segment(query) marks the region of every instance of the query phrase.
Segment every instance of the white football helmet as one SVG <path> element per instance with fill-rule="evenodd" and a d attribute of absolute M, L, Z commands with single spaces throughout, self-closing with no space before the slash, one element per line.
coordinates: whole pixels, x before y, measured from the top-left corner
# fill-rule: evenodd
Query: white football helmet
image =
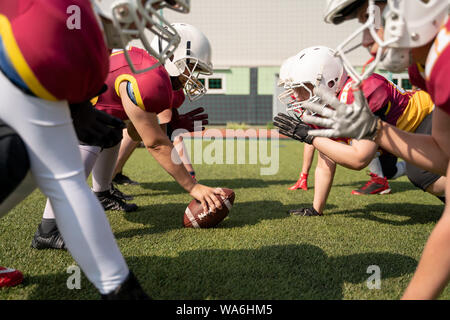
<path fill-rule="evenodd" d="M 170 26 L 180 35 L 181 40 L 177 49 L 174 51 L 173 56 L 166 60 L 165 67 L 171 77 L 176 77 L 183 78 L 185 92 L 191 102 L 205 95 L 207 90 L 203 84 L 198 79 L 199 74 L 210 75 L 213 73 L 213 66 L 211 60 L 212 55 L 210 42 L 206 36 L 198 29 L 191 25 L 183 23 L 175 23 Z M 165 46 L 165 40 L 155 36 L 151 43 L 151 47 L 156 51 Z"/>
<path fill-rule="evenodd" d="M 290 81 L 289 76 L 289 72 L 291 68 L 291 65 L 294 59 L 295 59 L 295 55 L 291 57 L 287 58 L 282 64 L 280 68 L 279 75 L 279 80 L 277 84 L 280 87 L 286 85 L 284 84 Z"/>
<path fill-rule="evenodd" d="M 315 46 L 304 49 L 294 56 L 290 64 L 289 81 L 285 82 L 285 91 L 279 95 L 279 99 L 282 103 L 287 105 L 287 111 L 294 111 L 298 114 L 303 114 L 302 104 L 307 101 L 312 102 L 318 101 L 318 97 L 314 95 L 312 90 L 306 84 L 310 84 L 312 88 L 319 87 L 323 88 L 335 96 L 340 92 L 348 77 L 341 60 L 335 55 L 335 51 L 327 47 L 321 46 Z M 306 90 L 309 94 L 309 98 L 302 101 L 296 100 L 294 89 L 300 87 Z"/>
<path fill-rule="evenodd" d="M 190 6 L 190 0 L 92 0 L 95 12 L 106 20 L 101 20 L 108 45 L 111 48 L 121 48 L 126 49 L 126 45 L 132 40 L 138 38 L 140 39 L 144 48 L 162 63 L 170 56 L 179 44 L 180 38 L 176 32 L 159 12 L 164 8 L 168 8 L 185 13 L 189 12 Z M 165 40 L 166 46 L 159 52 L 153 52 L 148 39 L 144 32 L 146 29 L 155 34 L 161 37 Z M 133 64 L 128 54 L 127 50 L 124 50 L 126 58 L 133 72 L 138 73 L 145 72 L 155 67 L 157 65 L 141 70 L 137 70 Z"/>

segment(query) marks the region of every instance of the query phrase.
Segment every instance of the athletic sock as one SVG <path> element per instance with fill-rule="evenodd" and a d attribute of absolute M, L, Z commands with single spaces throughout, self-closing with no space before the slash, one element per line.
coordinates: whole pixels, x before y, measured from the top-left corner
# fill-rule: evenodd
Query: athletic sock
<path fill-rule="evenodd" d="M 40 223 L 40 228 L 43 234 L 47 234 L 56 229 L 57 227 L 56 223 L 56 219 L 48 219 L 42 218 L 41 225 Z"/>
<path fill-rule="evenodd" d="M 376 157 L 369 163 L 368 167 L 370 171 L 371 172 L 382 178 L 384 178 L 384 173 L 383 175 L 382 167 L 380 161 L 378 157 Z"/>

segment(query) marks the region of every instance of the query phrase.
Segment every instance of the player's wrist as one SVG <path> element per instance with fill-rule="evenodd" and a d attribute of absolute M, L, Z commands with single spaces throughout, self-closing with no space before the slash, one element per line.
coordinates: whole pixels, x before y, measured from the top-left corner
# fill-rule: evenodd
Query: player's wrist
<path fill-rule="evenodd" d="M 375 117 L 375 121 L 372 123 L 372 127 L 368 134 L 366 135 L 365 139 L 372 140 L 370 141 L 374 141 L 376 140 L 378 136 L 382 126 L 382 122 L 381 118 L 377 117 Z"/>

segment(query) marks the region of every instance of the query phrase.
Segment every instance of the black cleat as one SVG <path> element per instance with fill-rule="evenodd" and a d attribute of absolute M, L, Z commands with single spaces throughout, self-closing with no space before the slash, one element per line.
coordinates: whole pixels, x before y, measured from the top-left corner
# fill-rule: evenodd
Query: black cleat
<path fill-rule="evenodd" d="M 294 209 L 288 211 L 289 214 L 295 216 L 323 216 L 323 214 L 321 214 L 318 212 L 312 207 L 308 208 Z"/>
<path fill-rule="evenodd" d="M 130 185 L 139 185 L 140 183 L 136 181 L 131 180 L 130 178 L 122 174 L 122 172 L 118 172 L 112 181 L 117 184 Z"/>
<path fill-rule="evenodd" d="M 61 249 L 65 250 L 67 249 L 65 245 L 64 241 L 58 229 L 56 228 L 50 232 L 46 234 L 42 233 L 41 226 L 39 223 L 38 228 L 32 240 L 31 247 L 38 250 L 43 249 Z"/>
<path fill-rule="evenodd" d="M 102 205 L 105 211 L 108 210 L 131 212 L 135 211 L 139 208 L 136 204 L 129 204 L 120 199 L 111 193 L 110 190 L 106 190 L 108 191 L 100 192 L 94 192 L 98 199 Z"/>
<path fill-rule="evenodd" d="M 137 279 L 131 271 L 130 271 L 128 276 L 125 281 L 114 290 L 108 294 L 101 295 L 102 300 L 152 300 L 144 291 L 140 285 Z"/>
<path fill-rule="evenodd" d="M 113 183 L 111 183 L 111 187 L 110 192 L 113 196 L 115 196 L 120 199 L 124 201 L 126 201 L 133 200 L 134 198 L 133 196 L 124 194 L 124 193 L 117 188 L 116 187 L 115 188 Z"/>

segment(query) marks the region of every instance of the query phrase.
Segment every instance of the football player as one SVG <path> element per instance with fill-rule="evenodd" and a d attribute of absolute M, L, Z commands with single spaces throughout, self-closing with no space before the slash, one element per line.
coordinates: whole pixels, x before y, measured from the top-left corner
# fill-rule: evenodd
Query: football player
<path fill-rule="evenodd" d="M 172 82 L 165 68 L 160 64 L 155 68 L 150 68 L 155 64 L 159 64 L 157 60 L 142 49 L 132 47 L 127 53 L 136 68 L 151 70 L 144 73 L 133 74 L 123 51 L 114 52 L 110 59 L 110 71 L 106 81 L 109 89 L 96 99 L 95 107 L 128 123 L 128 133 L 133 140 L 142 140 L 150 153 L 168 173 L 172 175 L 181 186 L 203 205 L 205 212 L 210 211 L 215 212 L 217 208 L 221 208 L 221 204 L 216 195 L 224 195 L 223 190 L 210 188 L 195 182 L 172 151 L 174 147 L 160 126 L 171 121 L 171 109 L 173 101 L 173 89 Z M 105 210 L 111 210 L 135 211 L 138 207 L 126 203 L 111 191 L 112 174 L 115 166 L 120 143 L 112 148 L 102 150 L 95 146 L 80 145 L 87 177 L 92 172 L 93 190 L 102 204 Z M 199 30 L 189 25 L 182 24 L 181 28 L 175 25 L 182 38 L 191 42 L 193 50 L 189 57 L 194 66 L 188 63 L 179 66 L 187 68 L 178 78 L 182 80 L 190 67 L 197 72 L 212 72 L 212 68 L 209 41 Z M 42 224 L 54 218 L 50 203 L 47 204 L 43 219 L 33 239 L 32 246 L 38 249 L 49 248 L 64 249 L 64 242 L 55 226 L 47 236 L 42 235 Z"/>
<path fill-rule="evenodd" d="M 435 106 L 432 136 L 408 134 L 382 121 L 369 112 L 365 99 L 359 93 L 353 105 L 343 105 L 325 94 L 318 92 L 334 110 L 313 105 L 305 105 L 308 109 L 321 111 L 322 119 L 309 117 L 307 121 L 329 128 L 310 133 L 315 135 L 330 136 L 348 136 L 362 139 L 366 138 L 373 139 L 385 149 L 424 169 L 444 175 L 448 173 L 450 152 L 449 136 L 450 132 L 450 88 L 447 81 L 450 66 L 449 9 L 449 1 L 431 0 L 387 1 L 387 4 L 378 4 L 373 1 L 344 1 L 329 1 L 326 17 L 326 21 L 335 23 L 356 17 L 370 33 L 373 42 L 380 46 L 377 52 L 377 61 L 382 61 L 386 68 L 390 69 L 396 64 L 408 69 L 411 83 L 429 92 Z M 450 209 L 446 206 L 443 214 L 429 237 L 414 277 L 403 295 L 402 299 L 429 299 L 436 298 L 447 284 L 450 277 L 450 254 L 448 248 L 450 236 Z M 381 20 L 382 28 L 375 32 L 376 20 Z M 450 184 L 446 184 L 446 195 L 450 195 Z M 383 21 L 376 15 L 383 10 Z M 382 10 L 377 10 L 375 6 L 379 6 Z"/>
<path fill-rule="evenodd" d="M 314 156 L 315 148 L 312 146 L 304 143 L 303 162 L 302 168 L 297 181 L 293 186 L 289 187 L 289 190 L 296 190 L 300 189 L 307 190 L 307 180 Z M 286 59 L 282 64 L 280 68 L 279 76 L 279 80 L 277 84 L 280 87 L 288 87 L 291 81 L 290 76 L 291 65 L 295 59 L 295 55 Z M 287 113 L 293 113 L 298 112 L 298 109 L 287 106 Z M 280 102 L 284 103 L 283 98 L 284 100 L 283 92 L 280 96 Z M 285 98 L 290 98 L 289 96 Z M 294 99 L 296 97 L 291 97 Z"/>
<path fill-rule="evenodd" d="M 130 38 L 124 37 L 121 27 L 133 32 L 136 37 L 144 37 L 144 28 L 152 25 L 148 18 L 155 16 L 160 7 L 170 5 L 162 1 L 146 1 L 126 0 L 109 7 L 103 6 L 102 25 L 99 24 L 99 17 L 94 11 L 90 0 L 55 1 L 39 0 L 20 0 L 0 2 L 0 118 L 20 136 L 26 149 L 30 166 L 29 183 L 20 192 L 16 190 L 0 204 L 0 215 L 4 215 L 34 189 L 35 185 L 49 198 L 60 230 L 68 249 L 89 280 L 93 283 L 105 299 L 142 299 L 148 298 L 126 263 L 118 248 L 102 207 L 86 183 L 78 145 L 78 140 L 74 129 L 68 104 L 82 105 L 101 91 L 108 72 L 108 49 L 105 39 L 110 43 L 127 42 Z M 19 279 L 14 272 L 0 272 L 0 283 L 5 284 L 4 276 Z M 171 33 L 168 37 L 174 38 L 173 43 L 178 43 L 176 34 Z M 40 32 L 29 32 L 39 26 Z M 114 1 L 101 1 L 110 5 Z M 5 281 L 9 286 L 13 281 Z M 67 13 L 73 11 L 74 17 Z M 19 187 L 26 185 L 23 181 Z"/>
<path fill-rule="evenodd" d="M 275 120 L 275 125 L 280 128 L 280 132 L 294 138 L 311 144 L 320 151 L 316 173 L 315 194 L 313 207 L 290 211 L 294 215 L 322 215 L 335 172 L 335 164 L 338 163 L 349 168 L 359 170 L 367 166 L 377 152 L 378 145 L 372 141 L 365 140 L 352 142 L 351 146 L 326 138 L 313 138 L 307 134 L 309 127 L 293 117 L 280 114 Z M 291 75 L 292 81 L 285 93 L 284 96 L 294 95 L 299 102 L 296 107 L 301 108 L 304 103 L 318 100 L 313 93 L 315 87 L 322 87 L 331 94 L 338 96 L 340 100 L 348 103 L 353 100 L 352 84 L 353 80 L 348 76 L 340 59 L 336 57 L 334 51 L 325 47 L 312 47 L 301 51 L 297 56 L 297 62 L 292 66 Z M 428 94 L 422 91 L 411 93 L 403 91 L 378 74 L 373 74 L 364 81 L 362 86 L 372 112 L 382 117 L 388 122 L 408 131 L 420 131 L 427 134 L 431 134 L 431 114 L 434 107 Z M 408 177 L 412 183 L 423 190 L 438 196 L 442 200 L 445 188 L 445 178 L 432 173 L 426 172 L 408 164 L 406 169 Z M 289 123 L 293 122 L 298 124 L 293 128 Z M 295 105 L 294 101 L 289 105 Z"/>
<path fill-rule="evenodd" d="M 172 119 L 167 125 L 167 133 L 170 139 L 175 139 L 173 141 L 186 169 L 195 180 L 195 172 L 191 163 L 181 136 L 171 137 L 175 127 L 182 128 L 190 132 L 195 131 L 194 122 L 198 121 L 203 126 L 208 123 L 206 114 L 202 114 L 204 108 L 198 108 L 184 115 L 179 115 L 177 110 L 183 103 L 186 95 L 190 101 L 198 100 L 206 94 L 207 89 L 198 79 L 199 72 L 203 74 L 206 67 L 200 64 L 189 67 L 185 68 L 184 64 L 189 65 L 189 61 L 192 61 L 191 52 L 197 55 L 200 61 L 208 61 L 210 53 L 209 45 L 204 35 L 192 26 L 182 23 L 178 23 L 171 26 L 180 34 L 181 40 L 179 48 L 175 51 L 173 56 L 168 60 L 165 66 L 171 78 L 174 91 L 174 101 L 172 111 L 173 114 Z M 138 143 L 126 138 L 122 143 L 113 181 L 119 184 L 136 184 L 136 182 L 123 175 L 122 172 L 123 166 L 137 146 Z M 151 43 L 152 50 L 156 52 L 160 52 L 166 44 L 164 40 L 155 36 Z M 184 67 L 186 72 L 180 72 Z M 208 73 L 213 73 L 211 69 Z M 204 126 L 200 128 L 204 131 Z M 196 48 L 191 47 L 194 44 Z"/>

